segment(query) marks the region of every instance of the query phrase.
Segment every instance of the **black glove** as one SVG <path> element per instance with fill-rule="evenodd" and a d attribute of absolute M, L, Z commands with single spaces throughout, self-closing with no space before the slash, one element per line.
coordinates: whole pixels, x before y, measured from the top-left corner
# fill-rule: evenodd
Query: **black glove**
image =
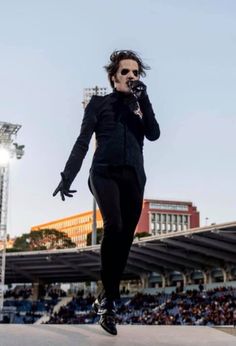
<path fill-rule="evenodd" d="M 146 89 L 147 89 L 146 85 L 141 81 L 140 80 L 136 80 L 134 81 L 130 81 L 129 80 L 128 85 L 132 93 L 136 98 L 136 99 L 140 99 L 147 95 Z"/>
<path fill-rule="evenodd" d="M 74 196 L 70 193 L 74 193 L 78 191 L 76 190 L 69 190 L 70 186 L 70 184 L 66 178 L 64 173 L 62 171 L 61 173 L 61 177 L 62 177 L 61 181 L 58 186 L 53 193 L 53 197 L 56 196 L 59 191 L 60 191 L 61 198 L 64 202 L 65 200 L 65 196 L 69 197 L 73 197 Z"/>

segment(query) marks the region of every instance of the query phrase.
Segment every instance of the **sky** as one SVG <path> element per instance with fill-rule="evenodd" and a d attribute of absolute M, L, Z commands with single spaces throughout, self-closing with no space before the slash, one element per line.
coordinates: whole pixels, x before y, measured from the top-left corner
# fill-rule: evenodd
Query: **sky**
<path fill-rule="evenodd" d="M 116 49 L 131 49 L 138 52 L 151 69 L 144 80 L 161 130 L 161 138 L 153 143 L 145 139 L 144 158 L 147 181 L 144 198 L 192 201 L 200 213 L 201 225 L 236 221 L 236 187 L 235 180 L 236 162 L 234 158 L 236 145 L 236 20 L 236 2 L 232 0 L 98 0 L 20 0 L 0 1 L 0 121 L 23 125 L 17 135 L 17 143 L 25 145 L 25 156 L 20 160 L 11 160 L 10 168 L 7 232 L 13 237 L 29 232 L 31 227 L 92 209 L 92 196 L 86 184 L 94 148 L 92 140 L 81 170 L 71 186 L 78 191 L 74 197 L 63 202 L 59 196 L 53 198 L 52 194 L 60 180 L 60 175 L 80 130 L 83 113 L 82 101 L 84 88 L 97 86 L 110 88 L 103 66 L 108 63 L 110 54 Z"/>

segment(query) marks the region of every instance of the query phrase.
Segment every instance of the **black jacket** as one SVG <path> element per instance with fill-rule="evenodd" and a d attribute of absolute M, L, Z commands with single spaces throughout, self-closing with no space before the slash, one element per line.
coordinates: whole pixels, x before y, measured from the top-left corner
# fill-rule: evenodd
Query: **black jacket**
<path fill-rule="evenodd" d="M 147 95 L 139 100 L 140 107 L 143 114 L 142 119 L 132 111 L 135 107 L 136 101 L 133 95 L 129 95 L 115 91 L 110 94 L 103 96 L 93 96 L 90 101 L 85 110 L 80 133 L 74 145 L 65 167 L 64 174 L 70 185 L 73 181 L 80 169 L 84 158 L 87 152 L 90 140 L 94 131 L 96 135 L 96 149 L 93 158 L 91 170 L 105 175 L 108 166 L 126 165 L 134 167 L 141 188 L 143 189 L 146 181 L 145 171 L 143 165 L 143 146 L 144 136 L 151 141 L 157 140 L 160 135 L 160 130 L 153 111 L 152 106 Z"/>

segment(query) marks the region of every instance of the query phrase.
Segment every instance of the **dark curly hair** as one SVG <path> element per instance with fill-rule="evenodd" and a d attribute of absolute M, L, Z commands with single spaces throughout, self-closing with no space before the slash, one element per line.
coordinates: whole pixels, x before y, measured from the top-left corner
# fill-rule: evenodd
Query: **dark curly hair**
<path fill-rule="evenodd" d="M 104 67 L 108 74 L 109 81 L 112 88 L 114 89 L 114 83 L 112 80 L 112 76 L 114 76 L 119 68 L 119 64 L 121 60 L 128 59 L 135 60 L 138 64 L 139 68 L 139 72 L 142 77 L 146 77 L 146 73 L 145 70 L 149 70 L 150 68 L 148 65 L 144 64 L 142 60 L 137 53 L 131 50 L 114 50 L 110 57 L 110 63 L 105 66 Z"/>

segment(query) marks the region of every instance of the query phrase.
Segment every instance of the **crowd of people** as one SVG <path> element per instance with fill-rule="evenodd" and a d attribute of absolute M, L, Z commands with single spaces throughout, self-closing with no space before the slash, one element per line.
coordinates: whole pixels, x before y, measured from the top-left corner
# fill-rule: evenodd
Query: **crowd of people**
<path fill-rule="evenodd" d="M 38 294 L 38 298 L 36 301 L 34 298 L 34 288 L 30 286 L 24 285 L 18 285 L 13 288 L 9 288 L 4 294 L 4 308 L 9 308 L 15 309 L 15 313 L 13 321 L 11 322 L 9 316 L 5 315 L 3 319 L 0 322 L 1 323 L 33 324 L 35 322 L 45 313 L 49 314 L 53 313 L 54 306 L 58 303 L 61 298 L 66 296 L 66 292 L 59 287 L 58 286 L 50 285 L 46 287 L 40 287 Z"/>
<path fill-rule="evenodd" d="M 9 289 L 5 292 L 4 293 L 4 298 L 7 299 L 11 298 L 18 299 L 20 298 L 27 299 L 32 295 L 32 289 L 31 287 L 23 286 L 17 286 L 13 289 Z"/>
<path fill-rule="evenodd" d="M 124 324 L 161 325 L 202 325 L 206 326 L 221 325 L 236 325 L 236 289 L 231 287 L 228 288 L 222 287 L 206 291 L 196 290 L 191 290 L 184 292 L 174 292 L 168 295 L 161 293 L 154 295 L 138 293 L 131 298 L 121 299 L 117 305 L 117 324 Z M 61 307 L 58 313 L 52 314 L 47 324 L 69 324 L 98 323 L 98 317 L 92 309 L 93 296 L 90 295 L 84 298 L 82 297 L 76 297 L 66 306 Z"/>
<path fill-rule="evenodd" d="M 13 288 L 14 289 L 9 289 L 4 292 L 4 298 L 7 299 L 13 298 L 14 299 L 25 299 L 32 298 L 33 293 L 34 289 L 32 286 L 22 285 L 18 285 Z M 56 300 L 58 299 L 66 296 L 66 292 L 59 287 L 57 286 L 52 285 L 48 285 L 47 287 L 43 286 L 39 288 L 39 298 L 42 298 L 49 297 Z"/>
<path fill-rule="evenodd" d="M 203 325 L 207 326 L 220 325 L 232 325 L 236 326 L 236 288 L 230 287 L 220 287 L 209 290 L 205 290 L 200 286 L 198 290 L 176 291 L 169 294 L 162 293 L 152 294 L 138 293 L 132 296 L 126 291 L 121 291 L 121 299 L 116 302 L 117 314 L 116 319 L 116 323 L 121 324 L 173 325 Z M 66 292 L 57 287 L 53 286 L 48 287 L 45 291 L 45 296 L 35 302 L 30 298 L 32 294 L 32 288 L 25 286 L 20 286 L 12 290 L 8 290 L 5 294 L 6 304 L 9 306 L 16 306 L 17 311 L 14 323 L 34 323 L 42 314 L 42 312 L 47 313 L 50 318 L 47 324 L 90 324 L 97 323 L 99 318 L 92 308 L 92 304 L 96 298 L 91 294 L 85 295 L 84 291 L 80 290 L 66 306 L 62 306 L 57 313 L 53 313 L 53 308 L 60 298 L 66 296 Z M 45 299 L 46 296 L 51 299 Z"/>

